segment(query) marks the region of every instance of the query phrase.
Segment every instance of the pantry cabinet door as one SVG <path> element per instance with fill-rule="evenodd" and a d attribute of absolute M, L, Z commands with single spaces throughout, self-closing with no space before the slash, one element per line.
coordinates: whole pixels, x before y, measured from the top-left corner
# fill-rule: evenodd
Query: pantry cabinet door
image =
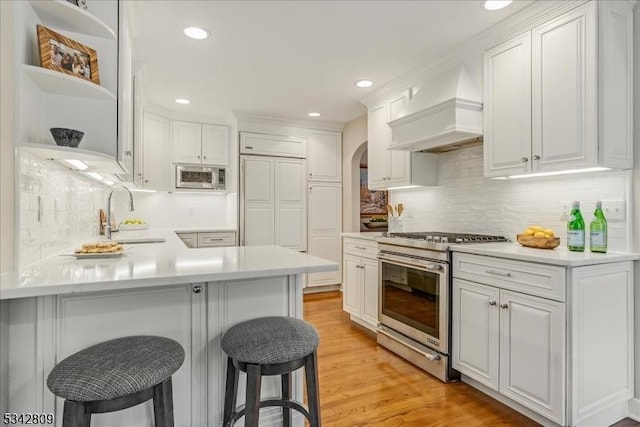
<path fill-rule="evenodd" d="M 324 182 L 309 182 L 308 219 L 308 254 L 335 261 L 340 266 L 342 257 L 342 239 L 340 235 L 342 227 L 342 215 L 341 202 L 342 192 L 340 183 Z M 339 271 L 312 273 L 308 274 L 307 286 L 314 286 L 340 284 L 343 272 Z"/>
<path fill-rule="evenodd" d="M 202 125 L 198 123 L 183 122 L 175 121 L 172 123 L 173 131 L 173 141 L 174 163 L 192 163 L 201 164 L 201 159 Z"/>
<path fill-rule="evenodd" d="M 500 295 L 500 392 L 504 395 L 561 425 L 565 423 L 566 349 L 566 331 L 565 304 L 523 294 L 501 290 Z"/>
<path fill-rule="evenodd" d="M 543 172 L 596 166 L 598 150 L 597 66 L 596 47 L 597 47 L 595 2 L 590 2 L 543 26 L 534 29 L 532 35 L 533 63 L 532 86 L 533 90 L 532 135 L 533 172 Z"/>
<path fill-rule="evenodd" d="M 531 32 L 526 33 L 499 45 L 485 52 L 483 60 L 484 96 L 483 116 L 484 124 L 484 175 L 488 177 L 530 173 L 532 161 L 531 154 Z"/>
<path fill-rule="evenodd" d="M 202 156 L 202 164 L 209 165 L 226 166 L 228 163 L 229 129 L 227 126 L 202 124 L 202 146 L 201 150 Z"/>
<path fill-rule="evenodd" d="M 308 177 L 310 181 L 320 181 L 341 182 L 342 176 L 342 136 L 340 132 L 317 130 L 312 129 L 308 131 L 308 151 L 309 173 Z"/>
<path fill-rule="evenodd" d="M 453 279 L 452 308 L 452 338 L 453 367 L 462 373 L 495 390 L 499 389 L 499 305 L 499 290 L 493 287 L 469 282 L 458 279 Z"/>
<path fill-rule="evenodd" d="M 254 156 L 256 157 L 242 157 L 241 162 L 241 180 L 240 184 L 243 189 L 240 209 L 241 215 L 241 245 L 251 246 L 256 245 L 275 245 L 274 235 L 275 223 L 274 213 L 275 205 L 274 170 L 274 162 L 272 158 Z"/>
<path fill-rule="evenodd" d="M 303 251 L 307 249 L 306 241 L 307 235 L 306 206 L 307 185 L 305 159 L 275 159 L 275 240 L 274 244 L 295 250 Z"/>

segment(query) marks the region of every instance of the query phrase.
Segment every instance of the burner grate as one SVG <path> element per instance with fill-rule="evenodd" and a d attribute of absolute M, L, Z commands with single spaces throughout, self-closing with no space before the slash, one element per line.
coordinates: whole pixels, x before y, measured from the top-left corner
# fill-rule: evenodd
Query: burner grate
<path fill-rule="evenodd" d="M 400 233 L 387 233 L 385 237 L 397 238 L 401 238 L 422 240 L 435 243 L 455 243 L 459 244 L 470 243 L 497 242 L 508 242 L 509 240 L 503 236 L 487 235 L 467 233 L 428 232 L 402 232 Z"/>

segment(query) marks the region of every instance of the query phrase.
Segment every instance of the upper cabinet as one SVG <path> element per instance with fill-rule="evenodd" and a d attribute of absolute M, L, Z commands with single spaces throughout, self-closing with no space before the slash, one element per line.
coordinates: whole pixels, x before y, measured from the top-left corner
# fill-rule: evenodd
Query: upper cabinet
<path fill-rule="evenodd" d="M 308 132 L 308 163 L 309 181 L 315 181 L 341 182 L 342 161 L 342 141 L 341 132 L 310 129 Z"/>
<path fill-rule="evenodd" d="M 267 134 L 248 132 L 240 132 L 240 154 L 250 154 L 276 156 L 302 158 L 307 158 L 307 139 L 299 136 Z"/>
<path fill-rule="evenodd" d="M 632 167 L 632 95 L 633 91 L 632 80 L 632 6 L 626 2 L 590 2 L 572 10 L 553 20 L 485 52 L 484 58 L 484 130 L 485 176 L 492 177 L 603 167 L 624 169 Z"/>
<path fill-rule="evenodd" d="M 119 85 L 118 90 L 118 135 L 117 158 L 120 165 L 125 170 L 127 175 L 124 181 L 132 181 L 133 177 L 134 161 L 134 145 L 133 141 L 134 127 L 133 119 L 134 115 L 133 71 L 132 70 L 132 45 L 129 24 L 129 16 L 128 11 L 129 3 L 123 3 L 119 8 L 119 33 L 118 37 L 119 53 L 118 76 Z"/>
<path fill-rule="evenodd" d="M 437 154 L 389 150 L 391 139 L 391 131 L 388 122 L 394 119 L 410 99 L 410 90 L 408 89 L 368 109 L 368 187 L 372 190 L 377 190 L 416 185 L 435 185 L 437 180 Z"/>
<path fill-rule="evenodd" d="M 174 155 L 173 159 L 174 163 L 185 163 L 209 165 L 228 165 L 229 130 L 227 126 L 214 125 L 186 122 L 172 121 L 173 135 L 173 149 Z"/>

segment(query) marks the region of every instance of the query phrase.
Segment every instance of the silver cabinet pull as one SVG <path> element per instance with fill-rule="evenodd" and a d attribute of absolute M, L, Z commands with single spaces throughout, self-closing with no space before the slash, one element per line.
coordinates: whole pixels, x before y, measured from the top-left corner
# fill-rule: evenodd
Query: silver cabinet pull
<path fill-rule="evenodd" d="M 522 163 L 525 163 L 529 161 L 528 157 L 522 157 L 521 160 Z"/>
<path fill-rule="evenodd" d="M 147 179 L 145 179 L 144 182 L 147 183 L 150 181 Z"/>
<path fill-rule="evenodd" d="M 207 156 L 203 156 L 203 159 L 207 159 Z"/>
<path fill-rule="evenodd" d="M 355 246 L 356 249 L 362 250 L 366 250 L 366 247 L 360 246 Z"/>
<path fill-rule="evenodd" d="M 245 149 L 253 149 L 253 147 L 251 146 L 245 146 Z"/>
<path fill-rule="evenodd" d="M 123 153 L 127 156 L 131 156 L 132 154 L 131 150 L 127 150 Z"/>
<path fill-rule="evenodd" d="M 504 303 L 505 304 L 500 304 L 500 308 L 504 309 L 508 309 L 509 308 L 508 304 Z"/>
<path fill-rule="evenodd" d="M 202 157 L 199 155 L 196 156 L 198 160 L 199 159 Z"/>
<path fill-rule="evenodd" d="M 493 270 L 486 270 L 486 273 L 502 276 L 506 277 L 510 277 L 511 275 L 511 273 L 509 272 L 501 272 Z"/>
<path fill-rule="evenodd" d="M 432 361 L 436 361 L 441 359 L 440 355 L 436 354 L 425 354 L 425 356 L 428 360 Z"/>
<path fill-rule="evenodd" d="M 541 156 L 539 155 L 534 155 L 533 158 L 535 160 L 540 160 L 541 158 Z"/>
<path fill-rule="evenodd" d="M 437 271 L 442 270 L 442 266 L 438 264 L 427 264 L 425 265 L 424 265 L 426 269 Z"/>
<path fill-rule="evenodd" d="M 497 304 L 498 303 L 494 300 L 489 301 L 489 306 L 496 306 Z"/>
<path fill-rule="evenodd" d="M 193 293 L 199 294 L 200 292 L 201 294 L 202 288 L 201 286 L 200 286 L 194 286 L 193 289 Z"/>

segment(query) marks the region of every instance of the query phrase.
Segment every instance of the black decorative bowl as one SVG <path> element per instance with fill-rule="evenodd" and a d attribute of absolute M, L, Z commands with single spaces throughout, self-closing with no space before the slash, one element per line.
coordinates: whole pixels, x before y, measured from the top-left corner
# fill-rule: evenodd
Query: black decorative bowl
<path fill-rule="evenodd" d="M 57 145 L 70 147 L 77 148 L 84 135 L 84 132 L 77 130 L 65 128 L 51 128 L 50 131 Z"/>

